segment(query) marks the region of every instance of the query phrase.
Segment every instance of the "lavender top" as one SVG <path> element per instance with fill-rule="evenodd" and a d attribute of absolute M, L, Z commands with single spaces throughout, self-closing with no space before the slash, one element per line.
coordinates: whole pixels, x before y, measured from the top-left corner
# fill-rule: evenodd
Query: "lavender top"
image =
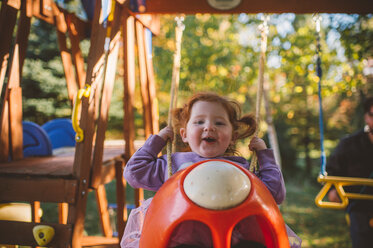
<path fill-rule="evenodd" d="M 135 188 L 143 188 L 147 190 L 156 191 L 160 188 L 167 179 L 167 156 L 165 155 L 158 157 L 158 155 L 166 144 L 166 143 L 159 135 L 151 135 L 146 141 L 144 145 L 132 156 L 126 165 L 124 172 L 124 177 L 131 186 Z M 280 204 L 285 198 L 286 192 L 283 177 L 278 165 L 276 164 L 272 149 L 264 149 L 266 150 L 257 151 L 259 170 L 255 173 L 269 189 L 277 204 Z M 197 162 L 209 159 L 211 158 L 204 158 L 193 152 L 179 152 L 172 154 L 172 174 Z M 239 156 L 221 156 L 214 159 L 223 159 L 231 161 L 249 170 L 249 164 L 247 160 Z"/>

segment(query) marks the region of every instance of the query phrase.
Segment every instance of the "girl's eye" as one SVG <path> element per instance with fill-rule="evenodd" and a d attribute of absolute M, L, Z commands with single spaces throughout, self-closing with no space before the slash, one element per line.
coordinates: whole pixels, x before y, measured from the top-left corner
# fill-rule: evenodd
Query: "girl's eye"
<path fill-rule="evenodd" d="M 204 123 L 204 121 L 200 120 L 196 121 L 193 123 L 200 125 Z"/>
<path fill-rule="evenodd" d="M 225 125 L 225 123 L 223 122 L 216 122 L 216 125 Z"/>

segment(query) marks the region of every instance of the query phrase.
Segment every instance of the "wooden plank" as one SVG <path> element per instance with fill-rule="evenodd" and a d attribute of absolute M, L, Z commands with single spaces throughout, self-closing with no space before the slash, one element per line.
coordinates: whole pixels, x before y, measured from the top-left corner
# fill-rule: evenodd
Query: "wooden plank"
<path fill-rule="evenodd" d="M 5 77 L 10 57 L 10 53 L 13 33 L 17 18 L 17 10 L 11 7 L 6 4 L 2 4 L 0 12 L 0 31 L 1 35 L 0 44 L 0 95 L 3 87 Z"/>
<path fill-rule="evenodd" d="M 33 0 L 32 11 L 32 15 L 37 18 L 51 24 L 54 24 L 54 18 L 53 9 L 57 7 L 53 0 Z"/>
<path fill-rule="evenodd" d="M 134 113 L 135 75 L 135 48 L 134 25 L 134 17 L 125 12 L 124 13 L 123 30 L 125 30 L 123 37 L 124 44 L 123 45 L 125 49 L 123 49 L 124 51 L 123 61 L 124 71 L 127 76 L 124 77 L 124 111 L 125 109 L 123 128 L 124 134 L 124 138 L 126 142 L 125 147 L 125 152 L 126 162 L 130 158 L 135 151 L 134 144 L 135 136 Z"/>
<path fill-rule="evenodd" d="M 8 221 L 0 220 L 0 244 L 6 244 L 23 245 L 36 247 L 38 245 L 35 240 L 33 236 L 32 227 L 39 225 L 47 225 L 53 227 L 55 231 L 55 234 L 52 240 L 48 245 L 54 247 L 69 247 L 69 243 L 71 236 L 72 225 L 64 225 L 53 223 L 42 223 L 26 222 Z"/>
<path fill-rule="evenodd" d="M 159 119 L 158 102 L 156 92 L 156 85 L 155 81 L 153 65 L 152 56 L 150 49 L 152 49 L 147 45 L 145 45 L 146 53 L 145 52 L 146 60 L 146 65 L 148 78 L 147 83 L 148 90 L 151 109 L 152 132 L 154 134 L 158 133 L 159 131 Z M 152 43 L 151 36 L 145 35 L 145 44 Z"/>
<path fill-rule="evenodd" d="M 28 39 L 30 31 L 31 22 L 31 18 L 26 15 L 26 9 L 27 5 L 23 5 L 20 14 L 17 31 L 16 42 L 14 46 L 12 62 L 11 67 L 9 71 L 9 77 L 8 88 L 19 87 L 21 83 L 22 73 L 23 66 L 26 55 L 27 49 Z"/>
<path fill-rule="evenodd" d="M 62 224 L 67 224 L 68 210 L 68 204 L 66 203 L 59 203 L 58 205 L 59 219 L 59 223 Z"/>
<path fill-rule="evenodd" d="M 60 13 L 56 13 L 56 28 L 58 43 L 60 51 L 61 58 L 64 70 L 65 77 L 67 85 L 68 95 L 69 99 L 72 103 L 74 102 L 74 98 L 76 94 L 78 89 L 77 82 L 74 76 L 72 60 L 71 55 L 67 46 L 66 33 L 59 30 L 67 30 L 67 27 L 65 17 L 63 13 L 62 12 Z"/>
<path fill-rule="evenodd" d="M 23 158 L 23 139 L 22 116 L 22 87 L 14 87 L 10 89 L 9 100 L 9 120 L 10 126 L 11 154 L 13 160 L 19 160 Z"/>
<path fill-rule="evenodd" d="M 68 32 L 71 43 L 71 51 L 74 63 L 75 70 L 76 74 L 76 80 L 78 83 L 79 88 L 83 88 L 84 86 L 86 74 L 84 66 L 85 66 L 84 60 L 82 54 L 80 47 L 80 37 L 84 36 L 78 32 L 79 29 L 77 28 L 78 24 L 78 20 L 79 20 L 75 15 L 68 13 L 65 12 L 66 21 L 67 21 Z M 80 32 L 84 32 L 87 30 L 80 30 Z"/>
<path fill-rule="evenodd" d="M 91 91 L 91 97 L 82 99 L 80 125 L 84 132 L 84 141 L 76 143 L 76 150 L 74 162 L 74 175 L 80 180 L 79 184 L 77 201 L 75 205 L 70 205 L 69 210 L 68 223 L 74 224 L 74 227 L 72 241 L 72 247 L 80 247 L 82 243 L 82 237 L 84 229 L 85 216 L 89 183 L 92 151 L 92 146 L 95 127 L 95 111 L 96 107 L 94 103 L 93 98 L 96 93 L 97 79 L 96 72 L 102 71 L 102 61 L 104 44 L 105 30 L 102 26 L 100 21 L 101 5 L 101 0 L 96 0 L 95 7 L 95 11 L 92 23 L 91 44 L 88 56 L 88 60 L 86 82 L 85 84 L 92 86 Z"/>
<path fill-rule="evenodd" d="M 123 59 L 124 63 L 124 72 L 127 73 L 127 77 L 124 77 L 124 106 L 125 112 L 123 129 L 124 131 L 124 138 L 126 142 L 125 151 L 125 157 L 126 163 L 135 151 L 134 142 L 135 136 L 134 113 L 135 75 L 135 21 L 134 17 L 125 12 L 124 12 L 123 30 L 126 30 L 123 35 L 124 45 L 124 55 Z M 135 189 L 135 202 L 136 206 L 140 206 L 140 202 L 143 198 L 143 189 Z"/>
<path fill-rule="evenodd" d="M 7 100 L 8 98 L 7 94 L 8 90 L 5 95 L 3 100 L 0 118 L 0 128 L 1 126 L 0 133 L 0 147 L 1 145 L 0 154 L 0 162 L 3 162 L 8 161 L 9 157 L 9 105 Z"/>
<path fill-rule="evenodd" d="M 97 203 L 99 219 L 100 219 L 101 228 L 105 237 L 112 237 L 113 233 L 110 222 L 110 218 L 108 210 L 108 204 L 105 187 L 104 185 L 100 185 L 95 192 L 96 199 Z"/>
<path fill-rule="evenodd" d="M 35 201 L 31 203 L 32 211 L 32 222 L 36 222 L 39 223 L 41 219 L 40 216 L 39 212 L 40 210 L 40 203 L 39 201 Z"/>
<path fill-rule="evenodd" d="M 118 236 L 119 240 L 122 240 L 122 238 L 127 220 L 127 216 L 126 199 L 126 183 L 123 176 L 124 162 L 123 160 L 119 160 L 115 163 L 116 187 L 116 192 L 117 214 L 117 228 Z"/>
<path fill-rule="evenodd" d="M 12 63 L 10 68 L 9 77 L 9 81 L 7 87 L 10 91 L 9 98 L 9 113 L 11 153 L 12 153 L 12 158 L 16 160 L 23 158 L 23 140 L 22 117 L 22 90 L 20 86 L 21 82 L 22 74 L 22 70 L 27 50 L 28 38 L 30 31 L 31 20 L 26 14 L 26 5 L 22 5 L 17 31 L 16 41 L 13 52 L 13 56 Z"/>
<path fill-rule="evenodd" d="M 15 9 L 19 10 L 21 7 L 21 0 L 7 0 L 3 2 L 6 2 L 7 5 Z"/>
<path fill-rule="evenodd" d="M 95 236 L 84 236 L 82 239 L 82 246 L 87 247 L 93 246 L 96 248 L 100 248 L 117 247 L 120 241 L 118 238 L 114 237 L 109 238 L 105 237 Z"/>
<path fill-rule="evenodd" d="M 155 35 L 158 35 L 160 31 L 160 15 L 150 14 L 138 14 L 140 15 L 136 15 L 136 19 L 139 21 Z"/>
<path fill-rule="evenodd" d="M 139 66 L 140 78 L 140 90 L 142 102 L 143 110 L 143 118 L 145 133 L 145 137 L 148 138 L 152 133 L 151 110 L 148 87 L 147 86 L 147 77 L 148 79 L 147 72 L 146 64 L 145 49 L 145 37 L 144 39 L 145 31 L 143 25 L 138 21 L 136 21 L 136 30 L 137 46 Z"/>
<path fill-rule="evenodd" d="M 12 177 L 0 176 L 0 199 L 4 201 L 27 201 L 31 202 L 35 201 L 48 202 L 61 202 L 74 203 L 76 199 L 77 184 L 77 180 L 69 179 L 59 179 L 39 178 L 35 179 L 27 177 L 28 178 L 16 178 Z"/>
<path fill-rule="evenodd" d="M 290 0 L 274 0 L 250 1 L 242 0 L 238 6 L 229 10 L 219 10 L 214 8 L 209 5 L 207 0 L 202 1 L 198 0 L 151 0 L 146 2 L 146 9 L 145 13 L 173 14 L 182 13 L 186 14 L 207 13 L 233 13 L 237 14 L 244 13 L 352 13 L 367 14 L 373 12 L 373 5 L 370 0 L 358 0 L 354 1 L 348 0 L 331 0 L 327 1 L 321 0 L 308 1 Z"/>
<path fill-rule="evenodd" d="M 118 16 L 120 17 L 115 19 L 111 24 L 110 44 L 105 44 L 108 48 L 105 55 L 104 69 L 104 74 L 102 86 L 102 95 L 100 96 L 99 109 L 97 124 L 97 129 L 95 145 L 93 159 L 92 176 L 91 187 L 95 188 L 98 186 L 101 172 L 104 149 L 105 131 L 106 133 L 108 118 L 109 110 L 113 88 L 114 86 L 116 70 L 120 44 L 121 33 L 120 29 L 121 21 L 120 15 L 121 11 L 120 5 L 116 4 L 114 16 Z"/>

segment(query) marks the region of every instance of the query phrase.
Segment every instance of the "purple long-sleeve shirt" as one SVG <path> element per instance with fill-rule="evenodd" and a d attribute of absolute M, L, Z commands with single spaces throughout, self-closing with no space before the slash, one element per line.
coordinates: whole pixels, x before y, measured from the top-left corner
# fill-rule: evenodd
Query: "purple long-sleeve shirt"
<path fill-rule="evenodd" d="M 166 143 L 159 135 L 152 135 L 147 140 L 143 146 L 133 155 L 126 165 L 124 172 L 124 177 L 131 186 L 135 188 L 142 188 L 153 191 L 157 191 L 167 179 L 167 156 L 165 155 L 158 157 L 158 155 L 166 144 Z M 257 154 L 259 169 L 256 174 L 266 186 L 269 190 L 278 205 L 285 199 L 286 192 L 283 177 L 278 165 L 276 164 L 272 149 L 266 149 L 264 150 L 257 151 Z M 197 162 L 209 159 L 211 158 L 204 158 L 193 152 L 179 152 L 172 154 L 172 172 L 174 173 L 191 165 Z M 223 159 L 231 161 L 249 170 L 249 164 L 247 160 L 239 156 L 222 156 L 215 159 Z"/>

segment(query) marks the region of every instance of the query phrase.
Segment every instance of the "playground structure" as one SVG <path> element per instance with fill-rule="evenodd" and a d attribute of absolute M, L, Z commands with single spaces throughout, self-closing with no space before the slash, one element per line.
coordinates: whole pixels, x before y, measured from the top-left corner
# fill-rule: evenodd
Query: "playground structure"
<path fill-rule="evenodd" d="M 0 220 L 0 243 L 35 246 L 40 245 L 33 236 L 33 228 L 40 227 L 38 210 L 41 202 L 55 202 L 59 204 L 59 223 L 46 223 L 54 229 L 54 236 L 47 245 L 77 247 L 95 245 L 117 245 L 123 232 L 127 215 L 125 207 L 125 183 L 122 178 L 123 167 L 135 150 L 134 137 L 135 132 L 133 107 L 134 103 L 135 76 L 135 51 L 138 51 L 141 90 L 144 109 L 145 136 L 158 131 L 158 118 L 156 114 L 155 89 L 151 58 L 147 50 L 145 33 L 148 28 L 155 36 L 160 29 L 158 14 L 233 13 L 281 13 L 285 12 L 304 13 L 373 13 L 373 8 L 369 0 L 347 1 L 325 1 L 317 0 L 307 3 L 297 1 L 275 2 L 267 0 L 259 2 L 233 1 L 235 7 L 220 9 L 212 6 L 219 1 L 184 1 L 150 0 L 135 9 L 131 9 L 130 1 L 122 0 L 112 1 L 96 0 L 92 21 L 83 21 L 59 7 L 51 0 L 3 0 L 0 13 L 0 32 L 2 37 L 0 41 L 0 90 L 5 84 L 5 92 L 2 98 L 0 142 L 0 200 L 8 202 L 30 202 L 32 206 L 32 222 L 17 222 L 9 220 Z M 22 67 L 26 54 L 31 18 L 37 18 L 56 27 L 57 34 L 70 101 L 75 103 L 76 118 L 73 122 L 83 133 L 83 137 L 76 141 L 75 151 L 62 156 L 32 157 L 24 157 L 22 119 Z M 104 147 L 105 131 L 119 49 L 119 44 L 122 39 L 124 46 L 124 104 L 125 114 L 123 124 L 125 147 Z M 83 237 L 87 193 L 90 189 L 95 191 L 100 215 L 103 237 Z M 119 237 L 113 237 L 109 221 L 104 185 L 116 178 L 117 188 L 117 221 Z M 88 29 L 90 36 L 90 47 L 86 71 L 78 43 Z M 139 205 L 142 198 L 142 192 L 139 188 L 136 192 L 136 204 Z M 16 25 L 17 29 L 15 43 L 11 42 Z M 82 97 L 74 100 L 75 94 Z M 67 39 L 69 38 L 71 46 L 69 49 Z"/>

